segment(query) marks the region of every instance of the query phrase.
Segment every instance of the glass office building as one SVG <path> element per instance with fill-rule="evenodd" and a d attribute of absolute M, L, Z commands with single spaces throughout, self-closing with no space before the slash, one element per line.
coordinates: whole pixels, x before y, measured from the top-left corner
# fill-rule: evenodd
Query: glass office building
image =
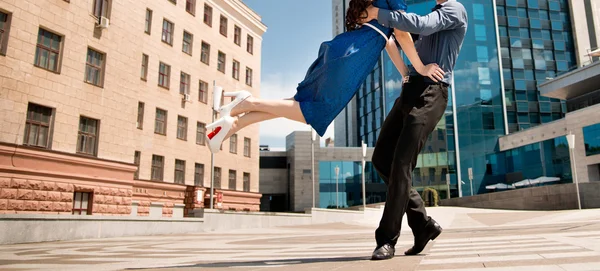
<path fill-rule="evenodd" d="M 536 178 L 543 175 L 560 177 L 570 183 L 569 157 L 564 155 L 563 145 L 551 140 L 507 152 L 499 152 L 498 138 L 504 135 L 563 118 L 566 111 L 566 104 L 561 101 L 540 96 L 537 86 L 548 78 L 552 78 L 576 66 L 568 3 L 566 0 L 461 0 L 468 14 L 469 22 L 467 34 L 453 74 L 453 84 L 446 113 L 430 136 L 420 156 L 413 177 L 413 184 L 418 190 L 428 186 L 445 187 L 447 177 L 450 181 L 451 196 L 478 194 L 487 192 L 485 187 L 512 178 Z M 346 133 L 354 133 L 369 146 L 374 146 L 383 121 L 402 91 L 401 78 L 385 51 L 380 60 L 357 93 L 357 131 L 351 130 Z M 423 15 L 429 13 L 436 1 L 407 0 L 409 11 Z M 538 165 L 539 171 L 530 165 Z M 472 190 L 470 175 L 472 171 Z"/>
<path fill-rule="evenodd" d="M 321 161 L 319 164 L 319 208 L 344 208 L 362 205 L 362 188 L 361 161 Z M 365 187 L 367 204 L 377 203 L 385 201 L 386 191 L 386 186 L 379 178 L 373 168 L 371 162 L 367 162 L 365 174 Z M 335 169 L 338 168 L 337 175 Z"/>

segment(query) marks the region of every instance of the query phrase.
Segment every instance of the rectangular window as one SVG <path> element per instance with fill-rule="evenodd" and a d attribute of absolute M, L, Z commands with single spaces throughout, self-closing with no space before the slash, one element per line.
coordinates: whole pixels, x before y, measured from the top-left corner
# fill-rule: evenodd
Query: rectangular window
<path fill-rule="evenodd" d="M 246 192 L 250 192 L 250 173 L 243 173 L 243 191 Z"/>
<path fill-rule="evenodd" d="M 99 87 L 103 87 L 104 69 L 104 64 L 105 54 L 101 53 L 90 48 L 88 48 L 87 55 L 86 63 L 85 82 L 92 84 Z"/>
<path fill-rule="evenodd" d="M 247 35 L 247 52 L 251 54 L 253 54 L 253 37 L 249 35 Z"/>
<path fill-rule="evenodd" d="M 230 137 L 230 153 L 237 154 L 237 134 L 235 134 Z"/>
<path fill-rule="evenodd" d="M 591 156 L 600 154 L 600 124 L 593 124 L 595 125 L 587 126 L 582 128 L 583 132 L 583 136 L 586 156 Z"/>
<path fill-rule="evenodd" d="M 191 14 L 194 15 L 195 15 L 196 9 L 196 0 L 186 0 L 186 11 Z"/>
<path fill-rule="evenodd" d="M 169 89 L 170 85 L 170 69 L 171 69 L 170 65 L 168 65 L 162 62 L 159 63 L 159 68 L 158 85 L 165 88 Z"/>
<path fill-rule="evenodd" d="M 240 63 L 238 61 L 234 60 L 233 59 L 232 72 L 232 77 L 237 80 L 239 80 L 240 67 Z"/>
<path fill-rule="evenodd" d="M 190 75 L 183 72 L 181 72 L 180 81 L 180 94 L 189 94 L 190 92 Z"/>
<path fill-rule="evenodd" d="M 247 157 L 251 157 L 251 139 L 249 138 L 244 138 L 244 156 Z"/>
<path fill-rule="evenodd" d="M 94 0 L 94 5 L 93 12 L 94 16 L 99 17 L 97 18 L 104 17 L 108 18 L 110 13 L 109 10 L 109 0 Z"/>
<path fill-rule="evenodd" d="M 198 122 L 197 123 L 196 144 L 199 145 L 205 145 L 206 126 L 204 123 Z"/>
<path fill-rule="evenodd" d="M 247 67 L 246 70 L 246 83 L 248 86 L 252 86 L 252 81 L 253 73 L 252 69 Z"/>
<path fill-rule="evenodd" d="M 205 4 L 204 7 L 204 17 L 203 19 L 204 23 L 211 27 L 212 27 L 212 15 L 213 11 L 212 7 L 209 6 Z"/>
<path fill-rule="evenodd" d="M 140 167 L 141 153 L 140 151 L 135 151 L 134 156 L 134 163 L 136 166 L 136 170 L 134 174 L 134 179 L 139 179 L 139 171 Z"/>
<path fill-rule="evenodd" d="M 73 202 L 72 213 L 74 215 L 91 215 L 92 205 L 92 193 L 86 192 L 74 192 Z"/>
<path fill-rule="evenodd" d="M 190 55 L 192 55 L 193 41 L 193 35 L 186 31 L 184 31 L 183 36 L 183 42 L 182 51 Z"/>
<path fill-rule="evenodd" d="M 236 190 L 236 171 L 234 170 L 229 170 L 229 189 L 232 190 Z"/>
<path fill-rule="evenodd" d="M 197 186 L 203 186 L 204 180 L 204 165 L 202 164 L 197 163 L 195 164 L 194 181 L 194 185 Z"/>
<path fill-rule="evenodd" d="M 173 42 L 174 23 L 173 25 L 173 23 L 165 19 L 163 20 L 162 35 L 161 40 L 166 43 L 172 46 Z"/>
<path fill-rule="evenodd" d="M 218 53 L 218 65 L 217 69 L 223 73 L 225 73 L 226 63 L 226 55 L 220 51 Z"/>
<path fill-rule="evenodd" d="M 10 28 L 11 14 L 3 13 L 5 12 L 0 11 L 0 55 L 6 55 L 9 33 Z"/>
<path fill-rule="evenodd" d="M 222 15 L 220 17 L 220 34 L 221 34 L 226 37 L 227 37 L 227 29 L 228 19 Z"/>
<path fill-rule="evenodd" d="M 140 76 L 141 80 L 146 81 L 147 81 L 148 68 L 149 56 L 145 54 L 143 54 L 142 57 L 141 72 Z"/>
<path fill-rule="evenodd" d="M 214 188 L 220 189 L 221 187 L 221 168 L 219 167 L 214 167 Z"/>
<path fill-rule="evenodd" d="M 185 184 L 185 161 L 176 159 L 175 162 L 175 171 L 174 182 L 180 184 Z"/>
<path fill-rule="evenodd" d="M 210 57 L 210 44 L 203 42 L 202 41 L 201 52 L 201 62 L 207 65 L 209 65 Z"/>
<path fill-rule="evenodd" d="M 200 102 L 207 104 L 208 90 L 208 83 L 201 80 L 199 80 L 199 95 L 198 97 Z"/>
<path fill-rule="evenodd" d="M 142 102 L 138 102 L 138 106 L 137 123 L 137 128 L 141 130 L 142 129 L 143 129 L 144 114 L 145 104 Z"/>
<path fill-rule="evenodd" d="M 234 28 L 234 43 L 239 46 L 241 46 L 241 28 L 239 26 L 235 25 Z"/>
<path fill-rule="evenodd" d="M 167 112 L 166 110 L 161 110 L 163 109 L 156 108 L 155 124 L 155 128 L 154 132 L 157 134 L 166 135 Z"/>
<path fill-rule="evenodd" d="M 175 0 L 169 0 L 170 2 L 176 5 L 177 1 Z"/>
<path fill-rule="evenodd" d="M 156 181 L 163 181 L 164 162 L 164 158 L 163 156 L 153 155 L 152 158 L 151 179 L 151 180 Z"/>
<path fill-rule="evenodd" d="M 34 65 L 41 68 L 54 72 L 58 73 L 60 65 L 59 66 L 60 59 L 61 45 L 63 38 L 58 35 L 40 28 L 38 34 L 37 45 L 34 62 Z"/>
<path fill-rule="evenodd" d="M 187 140 L 187 118 L 182 116 L 178 116 L 177 133 L 177 137 L 178 139 Z"/>
<path fill-rule="evenodd" d="M 77 153 L 85 154 L 95 156 L 97 155 L 99 122 L 98 120 L 85 117 L 80 117 L 78 136 L 77 147 Z"/>
<path fill-rule="evenodd" d="M 52 108 L 30 103 L 27 110 L 27 117 L 24 136 L 24 145 L 46 148 L 50 148 L 50 141 L 52 124 L 53 110 Z"/>
<path fill-rule="evenodd" d="M 482 118 L 483 122 L 483 129 L 486 130 L 493 130 L 495 129 L 495 125 L 494 116 L 493 112 L 483 112 Z"/>
<path fill-rule="evenodd" d="M 150 35 L 151 33 L 152 19 L 153 11 L 149 9 L 146 10 L 145 23 L 145 33 Z"/>

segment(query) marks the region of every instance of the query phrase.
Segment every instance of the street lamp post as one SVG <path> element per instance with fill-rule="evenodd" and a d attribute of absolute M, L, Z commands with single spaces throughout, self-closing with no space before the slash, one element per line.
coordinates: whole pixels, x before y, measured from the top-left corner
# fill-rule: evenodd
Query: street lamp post
<path fill-rule="evenodd" d="M 365 210 L 366 206 L 366 197 L 365 178 L 365 173 L 366 159 L 367 145 L 363 142 L 365 141 L 361 141 L 362 149 L 362 194 L 363 207 Z"/>
<path fill-rule="evenodd" d="M 582 209 L 581 204 L 581 200 L 579 186 L 577 177 L 577 173 L 575 157 L 574 149 L 575 147 L 575 137 L 570 131 L 570 134 L 566 136 L 567 138 L 568 143 L 569 147 L 569 151 L 572 163 L 572 173 L 576 187 L 576 191 L 577 197 L 578 207 L 580 210 Z"/>
<path fill-rule="evenodd" d="M 211 151 L 211 175 L 210 196 L 210 206 L 209 204 L 210 209 L 214 209 L 214 155 Z M 212 114 L 212 122 L 210 123 L 214 123 L 217 110 L 220 106 L 221 101 L 221 97 L 213 97 Z M 220 91 L 213 91 L 213 93 L 222 93 L 222 88 L 223 87 L 217 86 L 216 85 L 216 81 L 213 81 L 213 90 L 221 89 Z"/>
<path fill-rule="evenodd" d="M 316 138 L 316 134 L 314 130 L 311 129 L 311 171 L 312 175 L 311 179 L 312 183 L 312 208 L 315 208 L 316 203 L 315 198 L 315 176 L 314 169 L 315 171 L 314 162 L 315 164 L 314 157 L 315 156 L 314 149 L 314 143 Z"/>
<path fill-rule="evenodd" d="M 338 181 L 339 173 L 340 169 L 339 166 L 336 165 L 335 169 L 336 179 L 336 208 L 339 208 L 339 204 L 338 187 Z"/>

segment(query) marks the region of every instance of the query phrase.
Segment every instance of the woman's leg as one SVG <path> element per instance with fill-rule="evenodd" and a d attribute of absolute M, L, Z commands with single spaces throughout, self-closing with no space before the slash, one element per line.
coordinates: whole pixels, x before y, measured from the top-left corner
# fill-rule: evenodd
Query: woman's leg
<path fill-rule="evenodd" d="M 236 121 L 231 129 L 224 139 L 225 140 L 242 129 L 252 124 L 272 119 L 278 118 L 278 116 L 263 112 L 251 112 L 239 117 L 235 117 Z"/>
<path fill-rule="evenodd" d="M 303 123 L 307 123 L 301 111 L 299 102 L 292 99 L 278 100 L 267 100 L 250 97 L 235 107 L 231 112 L 231 116 L 236 116 L 245 112 L 262 112 L 267 113 L 276 117 L 281 117 L 296 121 Z"/>

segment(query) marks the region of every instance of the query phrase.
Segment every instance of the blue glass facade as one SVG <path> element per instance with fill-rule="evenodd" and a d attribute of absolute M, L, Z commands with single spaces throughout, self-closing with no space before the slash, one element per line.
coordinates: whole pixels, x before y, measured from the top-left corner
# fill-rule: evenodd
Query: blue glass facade
<path fill-rule="evenodd" d="M 600 122 L 599 124 L 591 125 L 592 126 L 583 127 L 583 131 L 585 148 L 586 156 L 590 156 L 600 154 Z"/>
<path fill-rule="evenodd" d="M 319 208 L 336 208 L 337 205 L 340 208 L 345 208 L 353 206 L 362 205 L 362 190 L 361 161 L 320 161 L 319 166 Z M 377 175 L 373 168 L 371 162 L 366 162 L 365 178 L 366 200 L 367 204 L 383 202 L 386 197 L 386 186 Z M 339 174 L 336 176 L 336 167 L 339 168 Z"/>

